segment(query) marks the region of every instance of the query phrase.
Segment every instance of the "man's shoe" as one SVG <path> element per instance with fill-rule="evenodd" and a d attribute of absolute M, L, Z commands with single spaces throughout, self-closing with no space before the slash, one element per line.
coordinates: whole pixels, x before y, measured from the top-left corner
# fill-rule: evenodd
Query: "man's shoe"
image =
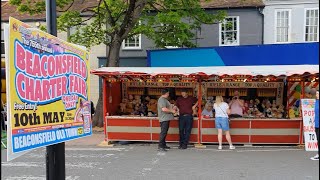
<path fill-rule="evenodd" d="M 178 149 L 182 149 L 182 147 L 183 146 L 179 145 Z"/>
<path fill-rule="evenodd" d="M 188 146 L 185 145 L 181 146 L 181 149 L 187 149 L 187 147 Z"/>
<path fill-rule="evenodd" d="M 163 147 L 166 149 L 171 149 L 171 147 L 167 146 Z"/>
<path fill-rule="evenodd" d="M 311 160 L 318 161 L 319 159 L 319 157 L 314 157 L 310 158 Z"/>
<path fill-rule="evenodd" d="M 168 151 L 164 148 L 160 148 L 159 146 L 158 151 L 164 152 Z"/>

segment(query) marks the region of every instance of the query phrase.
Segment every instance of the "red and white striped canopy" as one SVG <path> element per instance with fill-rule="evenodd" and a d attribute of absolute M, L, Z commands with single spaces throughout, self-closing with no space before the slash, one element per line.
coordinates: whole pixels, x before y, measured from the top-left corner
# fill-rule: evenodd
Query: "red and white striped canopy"
<path fill-rule="evenodd" d="M 319 65 L 277 65 L 273 66 L 223 66 L 201 67 L 104 67 L 92 70 L 91 73 L 92 74 L 100 76 L 106 76 L 110 75 L 115 76 L 120 75 L 124 76 L 137 75 L 148 75 L 152 76 L 161 75 L 193 75 L 210 76 L 215 75 L 219 76 L 226 75 L 235 75 L 266 76 L 286 76 L 299 75 L 310 74 L 314 75 L 319 73 Z"/>

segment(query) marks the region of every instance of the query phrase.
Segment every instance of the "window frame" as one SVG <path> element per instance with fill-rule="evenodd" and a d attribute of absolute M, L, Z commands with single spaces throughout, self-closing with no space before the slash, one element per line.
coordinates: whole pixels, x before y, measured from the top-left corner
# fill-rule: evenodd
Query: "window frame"
<path fill-rule="evenodd" d="M 292 18 L 291 9 L 275 9 L 274 14 L 274 42 L 277 44 L 283 44 L 290 43 L 291 41 L 291 34 L 292 22 Z M 277 39 L 277 27 L 278 29 L 277 22 L 277 14 L 278 12 L 282 12 L 283 11 L 288 11 L 288 41 L 284 42 L 278 42 Z"/>
<path fill-rule="evenodd" d="M 138 37 L 139 41 L 139 45 L 138 46 L 130 47 L 132 46 L 127 46 L 126 47 L 125 42 L 128 38 L 123 40 L 122 45 L 122 49 L 125 50 L 141 50 L 142 48 L 142 41 L 141 43 L 142 38 L 142 34 L 137 34 L 133 36 L 140 36 Z"/>
<path fill-rule="evenodd" d="M 319 40 L 319 13 L 320 15 L 319 10 L 319 8 L 305 8 L 304 11 L 304 19 L 303 34 L 303 41 L 306 42 L 318 42 Z M 306 26 L 307 26 L 306 24 L 307 20 L 306 22 L 307 16 L 307 11 L 309 10 L 318 10 L 318 22 L 317 35 L 317 39 L 314 41 L 307 41 L 305 35 L 306 37 Z"/>
<path fill-rule="evenodd" d="M 222 23 L 219 23 L 219 46 L 239 46 L 240 44 L 240 16 L 228 16 L 225 18 L 236 18 L 237 20 L 237 30 L 236 28 L 237 34 L 237 43 L 227 44 L 222 44 Z"/>

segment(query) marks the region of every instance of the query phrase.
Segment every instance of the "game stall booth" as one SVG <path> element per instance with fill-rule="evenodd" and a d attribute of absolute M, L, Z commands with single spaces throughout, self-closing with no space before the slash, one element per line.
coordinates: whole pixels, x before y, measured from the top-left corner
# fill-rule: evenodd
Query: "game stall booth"
<path fill-rule="evenodd" d="M 215 96 L 220 95 L 224 97 L 227 102 L 238 92 L 240 97 L 244 102 L 244 116 L 239 118 L 231 118 L 230 130 L 234 144 L 303 144 L 303 126 L 300 111 L 299 99 L 303 97 L 314 98 L 316 88 L 318 90 L 319 65 L 278 65 L 276 66 L 229 66 L 193 67 L 104 67 L 92 70 L 91 74 L 97 75 L 102 78 L 103 94 L 103 110 L 104 118 L 105 141 L 134 141 L 157 142 L 159 137 L 160 126 L 157 114 L 157 100 L 161 95 L 161 89 L 168 88 L 170 92 L 169 102 L 173 105 L 183 89 L 187 90 L 188 94 L 198 98 L 198 109 L 194 110 L 194 119 L 190 142 L 198 144 L 207 143 L 217 143 L 217 132 L 215 128 L 214 117 L 204 117 L 200 115 L 207 102 L 214 102 Z M 175 117 L 171 122 L 167 138 L 169 142 L 179 142 L 178 113 Z"/>

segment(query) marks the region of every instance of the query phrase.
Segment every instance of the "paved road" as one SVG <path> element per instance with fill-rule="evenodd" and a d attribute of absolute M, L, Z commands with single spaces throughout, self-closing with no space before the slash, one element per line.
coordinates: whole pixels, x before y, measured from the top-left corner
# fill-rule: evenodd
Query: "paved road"
<path fill-rule="evenodd" d="M 209 146 L 205 149 L 200 149 L 190 148 L 186 150 L 178 150 L 176 144 L 171 144 L 174 148 L 165 153 L 156 151 L 156 144 L 132 144 L 128 145 L 119 145 L 111 148 L 92 146 L 66 146 L 66 172 L 67 180 L 137 180 L 161 180 L 166 179 L 171 180 L 178 180 L 182 179 L 193 180 L 279 180 L 319 180 L 319 161 L 312 161 L 308 158 L 314 154 L 295 147 L 239 147 L 235 150 L 217 150 L 217 146 Z M 39 180 L 45 179 L 45 149 L 41 148 L 31 152 L 10 162 L 2 162 L 2 168 L 1 179 L 14 180 Z"/>

